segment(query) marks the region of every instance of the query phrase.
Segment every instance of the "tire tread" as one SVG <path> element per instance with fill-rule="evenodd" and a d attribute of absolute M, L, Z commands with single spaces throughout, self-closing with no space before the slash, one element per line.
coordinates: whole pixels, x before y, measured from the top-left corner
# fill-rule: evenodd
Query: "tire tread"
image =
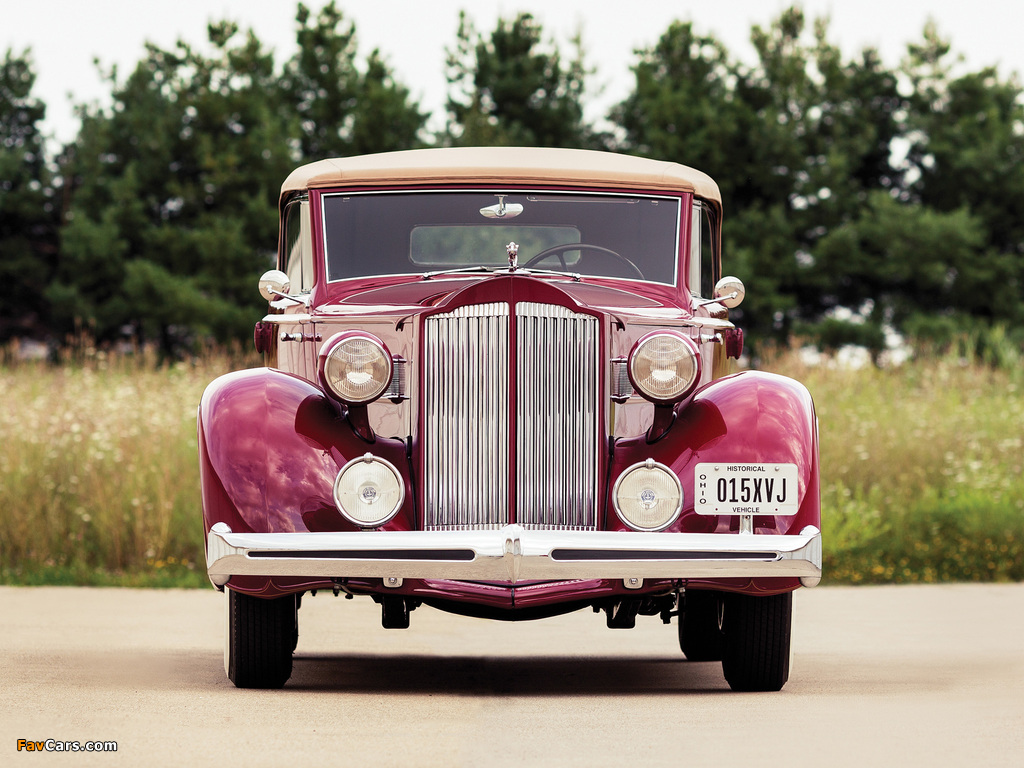
<path fill-rule="evenodd" d="M 792 610 L 792 591 L 781 595 L 767 596 L 729 595 L 725 611 L 725 628 L 726 639 L 723 657 L 723 672 L 731 688 L 737 691 L 779 691 L 789 678 Z"/>
<path fill-rule="evenodd" d="M 266 600 L 230 590 L 229 595 L 229 633 L 230 653 L 227 676 L 238 688 L 281 688 L 290 677 L 295 638 L 295 595 Z"/>

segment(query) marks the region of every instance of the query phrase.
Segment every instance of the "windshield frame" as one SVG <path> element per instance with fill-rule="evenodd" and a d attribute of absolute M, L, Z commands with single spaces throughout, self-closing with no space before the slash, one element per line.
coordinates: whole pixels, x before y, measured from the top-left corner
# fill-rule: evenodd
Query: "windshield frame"
<path fill-rule="evenodd" d="M 349 275 L 331 279 L 328 246 L 328 206 L 330 200 L 339 197 L 390 196 L 436 194 L 478 194 L 496 198 L 500 195 L 515 196 L 562 196 L 578 198 L 638 198 L 667 202 L 674 207 L 674 222 L 672 226 L 671 282 L 654 279 L 581 273 L 583 280 L 621 282 L 627 282 L 679 289 L 682 272 L 681 262 L 683 257 L 682 230 L 686 226 L 685 203 L 689 195 L 637 190 L 580 188 L 573 187 L 556 189 L 536 186 L 523 187 L 507 186 L 447 186 L 433 185 L 429 187 L 420 187 L 380 189 L 324 189 L 317 196 L 317 224 L 319 244 L 318 263 L 325 286 L 329 287 L 351 282 L 399 279 L 421 279 L 425 273 L 438 270 L 424 265 L 424 269 L 399 272 L 382 272 L 360 275 Z M 508 274 L 508 268 L 486 264 L 492 274 Z M 540 277 L 552 277 L 539 268 L 535 273 L 520 266 L 518 273 L 535 274 Z"/>

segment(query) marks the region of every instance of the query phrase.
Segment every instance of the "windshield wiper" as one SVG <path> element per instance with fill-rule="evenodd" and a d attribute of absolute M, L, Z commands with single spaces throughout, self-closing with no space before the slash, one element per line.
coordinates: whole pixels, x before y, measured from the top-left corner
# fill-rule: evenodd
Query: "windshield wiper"
<path fill-rule="evenodd" d="M 579 273 L 566 272 L 549 270 L 526 268 L 520 268 L 514 271 L 518 274 L 541 275 L 563 277 L 569 278 L 576 282 L 580 282 L 583 276 Z"/>
<path fill-rule="evenodd" d="M 427 280 L 440 275 L 475 274 L 479 273 L 496 274 L 517 274 L 549 276 L 569 278 L 575 282 L 581 282 L 583 276 L 579 273 L 565 272 L 550 270 L 518 268 L 514 270 L 506 268 L 490 268 L 481 266 L 441 270 L 423 273 L 422 279 Z"/>
<path fill-rule="evenodd" d="M 441 270 L 423 273 L 422 280 L 428 280 L 438 275 L 476 273 L 490 273 L 496 271 L 487 267 L 481 266 L 475 266 L 462 268 Z"/>

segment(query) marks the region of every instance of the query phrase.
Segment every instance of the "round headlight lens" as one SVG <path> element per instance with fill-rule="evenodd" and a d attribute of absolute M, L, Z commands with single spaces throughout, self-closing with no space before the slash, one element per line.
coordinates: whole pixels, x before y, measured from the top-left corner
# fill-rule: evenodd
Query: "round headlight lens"
<path fill-rule="evenodd" d="M 333 495 L 336 506 L 347 519 L 359 526 L 369 528 L 381 526 L 393 518 L 400 508 L 405 496 L 404 485 L 396 469 L 390 462 L 367 453 L 363 457 L 350 461 L 339 473 L 335 481 Z"/>
<path fill-rule="evenodd" d="M 695 344 L 689 339 L 674 333 L 657 332 L 640 339 L 630 355 L 629 368 L 630 379 L 637 391 L 647 399 L 658 402 L 672 402 L 680 400 L 690 392 L 700 377 L 700 357 Z"/>
<path fill-rule="evenodd" d="M 329 341 L 321 353 L 320 368 L 323 385 L 342 401 L 352 404 L 363 404 L 376 400 L 387 388 L 392 378 L 392 361 L 390 355 L 380 340 L 368 335 L 342 335 L 338 339 Z"/>
<path fill-rule="evenodd" d="M 620 519 L 633 529 L 643 531 L 656 531 L 664 529 L 677 519 L 682 509 L 683 501 L 683 491 L 679 478 L 666 466 L 649 459 L 627 469 L 618 479 L 613 490 L 614 508 Z"/>

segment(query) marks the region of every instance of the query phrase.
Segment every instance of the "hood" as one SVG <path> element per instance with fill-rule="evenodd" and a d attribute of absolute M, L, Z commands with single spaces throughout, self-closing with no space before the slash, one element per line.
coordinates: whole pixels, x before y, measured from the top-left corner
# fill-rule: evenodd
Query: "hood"
<path fill-rule="evenodd" d="M 529 295 L 535 291 L 547 292 L 542 286 L 555 289 L 571 298 L 579 306 L 598 310 L 650 312 L 660 314 L 667 310 L 674 314 L 686 311 L 678 303 L 661 296 L 641 296 L 634 292 L 589 281 L 575 282 L 568 280 L 540 279 L 526 275 L 511 275 L 501 273 L 496 275 L 424 280 L 368 288 L 339 299 L 337 303 L 351 308 L 372 306 L 381 307 L 429 308 L 447 304 L 456 294 L 475 293 L 480 289 L 488 292 L 486 286 L 493 284 L 494 289 L 514 291 L 517 301 L 529 300 Z M 507 283 L 508 288 L 498 287 Z"/>

